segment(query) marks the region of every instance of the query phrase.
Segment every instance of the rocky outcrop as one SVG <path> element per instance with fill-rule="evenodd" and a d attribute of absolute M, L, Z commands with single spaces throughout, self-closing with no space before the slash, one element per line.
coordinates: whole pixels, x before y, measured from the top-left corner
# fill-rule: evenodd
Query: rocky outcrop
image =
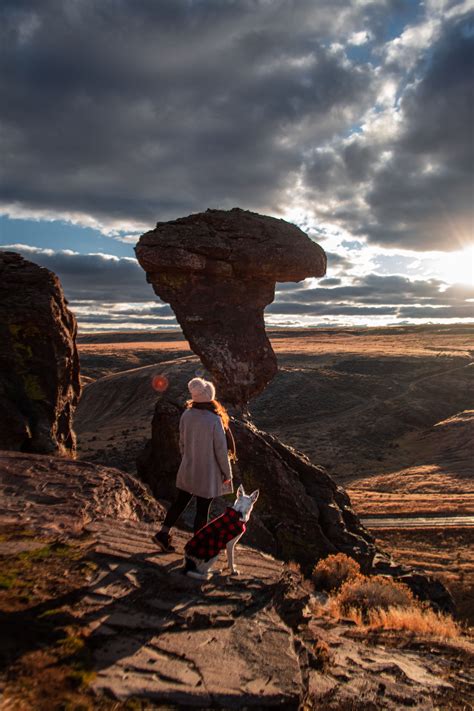
<path fill-rule="evenodd" d="M 231 425 L 236 441 L 239 460 L 233 467 L 235 482 L 242 482 L 247 491 L 260 488 L 260 496 L 249 526 L 247 542 L 284 560 L 295 560 L 309 570 L 317 560 L 332 553 L 343 552 L 356 558 L 366 571 L 370 568 L 375 550 L 371 536 L 363 527 L 351 507 L 349 498 L 342 488 L 337 486 L 323 468 L 313 465 L 305 456 L 286 446 L 274 437 L 241 420 L 233 420 Z M 157 403 L 152 424 L 152 438 L 137 463 L 138 474 L 150 487 L 157 497 L 169 499 L 175 497 L 175 479 L 180 460 L 178 441 L 179 423 L 182 407 L 168 398 L 161 398 Z"/>
<path fill-rule="evenodd" d="M 2 525 L 27 521 L 41 531 L 64 531 L 81 533 L 87 523 L 104 518 L 128 520 L 158 521 L 164 517 L 164 509 L 149 493 L 142 483 L 132 476 L 113 468 L 62 458 L 24 453 L 0 451 L 0 521 Z"/>
<path fill-rule="evenodd" d="M 72 428 L 72 417 L 80 393 L 79 368 L 75 339 L 77 327 L 75 318 L 69 310 L 58 278 L 50 271 L 35 264 L 12 252 L 0 252 L 0 449 L 67 454 L 75 452 L 75 437 Z"/>
<path fill-rule="evenodd" d="M 428 603 L 432 608 L 439 612 L 454 614 L 457 610 L 452 596 L 445 586 L 438 579 L 415 570 L 406 565 L 400 564 L 394 561 L 391 556 L 383 552 L 377 551 L 373 561 L 372 574 L 389 576 L 406 585 L 418 600 Z"/>
<path fill-rule="evenodd" d="M 157 295 L 171 306 L 193 351 L 197 353 L 217 384 L 218 397 L 229 404 L 244 407 L 249 399 L 263 390 L 277 371 L 276 358 L 265 332 L 263 310 L 274 298 L 275 282 L 299 281 L 307 277 L 322 277 L 327 269 L 325 252 L 297 227 L 284 221 L 235 208 L 229 211 L 211 210 L 166 223 L 158 223 L 155 229 L 143 235 L 135 249 L 137 257 Z"/>

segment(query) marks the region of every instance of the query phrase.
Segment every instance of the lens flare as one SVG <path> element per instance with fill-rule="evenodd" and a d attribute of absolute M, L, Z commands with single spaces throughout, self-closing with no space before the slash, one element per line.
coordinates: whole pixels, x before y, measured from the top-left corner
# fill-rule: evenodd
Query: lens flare
<path fill-rule="evenodd" d="M 152 379 L 152 386 L 155 391 L 160 392 L 164 392 L 168 389 L 169 383 L 168 378 L 164 375 L 155 375 Z"/>

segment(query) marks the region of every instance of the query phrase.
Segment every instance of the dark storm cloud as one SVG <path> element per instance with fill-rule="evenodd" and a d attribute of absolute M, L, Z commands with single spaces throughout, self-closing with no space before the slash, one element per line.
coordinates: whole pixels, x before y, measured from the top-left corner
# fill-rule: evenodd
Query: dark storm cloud
<path fill-rule="evenodd" d="M 347 62 L 343 52 L 332 50 L 329 39 L 351 29 L 360 14 L 352 4 L 338 0 L 266 3 L 255 0 L 189 2 L 185 0 L 103 0 L 99 3 L 88 0 L 45 1 L 41 2 L 4 2 L 0 11 L 1 105 L 2 165 L 0 175 L 0 192 L 3 202 L 61 213 L 80 212 L 105 221 L 136 220 L 148 223 L 212 206 L 230 207 L 239 204 L 246 207 L 277 212 L 282 206 L 283 191 L 293 184 L 307 146 L 327 140 L 338 130 L 345 130 L 372 100 L 374 70 L 369 64 L 354 65 Z"/>
<path fill-rule="evenodd" d="M 341 303 L 314 303 L 310 304 L 295 302 L 272 304 L 266 308 L 265 313 L 275 314 L 298 315 L 316 315 L 320 316 L 327 315 L 339 315 L 362 316 L 373 315 L 384 316 L 396 314 L 396 307 L 375 307 L 352 305 Z"/>
<path fill-rule="evenodd" d="M 434 320 L 441 318 L 467 318 L 474 319 L 474 287 L 463 285 L 453 285 L 448 287 L 444 282 L 434 279 L 412 281 L 402 276 L 384 276 L 370 274 L 352 280 L 352 284 L 343 286 L 328 286 L 327 282 L 340 280 L 322 280 L 319 288 L 303 288 L 290 292 L 279 293 L 277 300 L 266 309 L 266 313 L 277 314 L 350 316 L 381 316 L 394 315 L 405 318 L 430 318 Z"/>
<path fill-rule="evenodd" d="M 402 104 L 405 126 L 392 160 L 377 173 L 367 199 L 376 223 L 367 230 L 369 238 L 380 243 L 401 244 L 419 249 L 458 248 L 472 236 L 472 201 L 473 195 L 472 168 L 474 160 L 472 93 L 472 58 L 474 50 L 474 36 L 469 32 L 467 23 L 460 22 L 447 29 L 433 49 L 433 55 L 423 79 L 405 94 Z"/>
<path fill-rule="evenodd" d="M 461 304 L 456 306 L 434 307 L 425 306 L 415 307 L 401 307 L 398 311 L 398 316 L 401 318 L 427 318 L 435 321 L 440 318 L 448 318 L 452 319 L 467 318 L 473 321 L 474 317 L 474 310 L 472 304 Z"/>
<path fill-rule="evenodd" d="M 341 283 L 341 279 L 337 278 L 335 278 L 329 277 L 331 278 L 326 278 L 321 280 L 319 283 L 322 286 L 326 287 L 339 286 Z"/>
<path fill-rule="evenodd" d="M 351 261 L 346 257 L 342 255 L 331 252 L 326 252 L 328 268 L 332 271 L 335 267 L 337 271 L 345 272 L 350 269 L 353 265 Z"/>
<path fill-rule="evenodd" d="M 472 170 L 474 159 L 472 92 L 472 57 L 474 53 L 474 37 L 466 21 L 447 28 L 434 48 L 428 67 L 422 80 L 406 93 L 402 103 L 405 127 L 395 150 L 394 158 L 378 173 L 367 197 L 376 223 L 368 232 L 369 237 L 379 242 L 393 245 L 402 242 L 407 246 L 429 249 L 461 247 L 460 232 L 464 231 L 464 241 L 472 236 L 472 205 L 473 193 Z"/>
<path fill-rule="evenodd" d="M 85 300 L 111 302 L 142 302 L 158 300 L 150 284 L 146 283 L 145 273 L 134 259 L 128 258 L 113 258 L 107 255 L 95 254 L 84 255 L 75 253 L 59 252 L 16 245 L 1 248 L 20 253 L 27 259 L 54 272 L 60 279 L 67 300 Z M 167 306 L 167 311 L 161 314 L 172 313 Z"/>
<path fill-rule="evenodd" d="M 107 326 L 111 330 L 116 329 L 118 330 L 129 324 L 146 328 L 160 326 L 164 326 L 170 328 L 178 328 L 177 323 L 175 319 L 169 319 L 157 317 L 142 316 L 124 316 L 121 314 L 79 314 L 78 319 L 82 331 L 87 331 L 87 326 Z"/>
<path fill-rule="evenodd" d="M 445 283 L 437 279 L 413 280 L 398 275 L 384 276 L 370 274 L 363 277 L 355 277 L 350 285 L 336 286 L 330 288 L 322 287 L 302 289 L 288 294 L 280 294 L 279 299 L 279 305 L 283 301 L 289 301 L 307 303 L 345 300 L 358 303 L 385 304 L 391 304 L 421 302 L 435 304 L 463 303 L 468 299 L 474 299 L 474 287 L 459 285 L 447 287 Z"/>
<path fill-rule="evenodd" d="M 403 62 L 399 66 L 393 60 L 385 66 L 382 76 L 399 82 L 399 131 L 394 138 L 381 139 L 362 132 L 336 146 L 321 147 L 307 163 L 304 176 L 311 193 L 330 195 L 339 202 L 332 210 L 331 218 L 342 223 L 353 234 L 365 236 L 372 242 L 386 246 L 423 250 L 454 250 L 462 248 L 472 237 L 472 210 L 473 192 L 472 169 L 474 158 L 472 91 L 472 59 L 474 48 L 473 13 L 446 22 L 435 42 L 419 52 L 419 59 L 408 77 L 403 76 Z"/>

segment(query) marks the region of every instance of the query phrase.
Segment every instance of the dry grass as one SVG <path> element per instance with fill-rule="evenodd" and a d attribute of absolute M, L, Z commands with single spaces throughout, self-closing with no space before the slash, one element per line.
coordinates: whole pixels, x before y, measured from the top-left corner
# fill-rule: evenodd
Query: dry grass
<path fill-rule="evenodd" d="M 457 638 L 460 634 L 460 630 L 459 626 L 450 616 L 435 612 L 431 609 L 416 605 L 410 608 L 391 607 L 386 610 L 374 610 L 369 612 L 367 627 L 371 629 L 399 630 L 413 633 L 417 635 L 426 636 L 432 636 L 438 638 Z"/>
<path fill-rule="evenodd" d="M 374 328 L 356 329 L 306 329 L 292 333 L 291 330 L 277 332 L 269 330 L 268 333 L 275 353 L 308 353 L 312 355 L 322 353 L 333 353 L 368 354 L 384 356 L 403 355 L 435 355 L 439 353 L 452 356 L 459 355 L 469 355 L 472 344 L 471 334 L 468 329 L 460 329 L 460 333 L 455 333 L 454 329 L 434 327 L 423 327 L 389 328 Z"/>
<path fill-rule="evenodd" d="M 382 631 L 394 631 L 406 633 L 420 637 L 426 637 L 441 640 L 461 637 L 461 627 L 451 616 L 436 612 L 426 605 L 417 601 L 407 586 L 384 576 L 364 576 L 359 574 L 345 582 L 338 592 L 332 594 L 324 607 L 319 606 L 318 613 L 326 612 L 336 620 L 349 619 L 365 630 Z"/>
<path fill-rule="evenodd" d="M 330 592 L 339 589 L 343 583 L 352 578 L 356 577 L 360 572 L 360 566 L 355 560 L 344 554 L 331 555 L 317 563 L 312 572 L 312 580 L 316 589 Z"/>
<path fill-rule="evenodd" d="M 392 579 L 378 575 L 370 576 L 359 575 L 346 581 L 341 587 L 339 591 L 333 598 L 333 604 L 341 616 L 347 616 L 352 610 L 359 611 L 363 620 L 368 620 L 369 613 L 375 610 L 387 610 L 393 607 L 402 608 L 413 608 L 416 604 L 412 593 L 407 586 Z"/>

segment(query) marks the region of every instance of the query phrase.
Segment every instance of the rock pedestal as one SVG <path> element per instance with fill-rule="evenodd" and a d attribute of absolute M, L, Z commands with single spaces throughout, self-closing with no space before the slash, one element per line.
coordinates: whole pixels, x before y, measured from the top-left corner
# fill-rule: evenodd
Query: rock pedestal
<path fill-rule="evenodd" d="M 52 272 L 35 264 L 12 252 L 0 252 L 0 449 L 71 455 L 75 450 L 75 438 L 72 428 L 72 417 L 80 392 L 79 367 L 75 339 L 77 327 L 75 318 L 67 307 L 59 280 Z"/>
<path fill-rule="evenodd" d="M 298 227 L 284 221 L 235 208 L 229 211 L 211 210 L 166 223 L 158 223 L 155 229 L 143 235 L 135 249 L 137 257 L 157 295 L 171 306 L 193 351 L 198 355 L 216 383 L 220 399 L 229 404 L 244 408 L 249 399 L 261 392 L 277 371 L 276 358 L 265 332 L 263 313 L 265 307 L 274 300 L 275 282 L 299 281 L 307 277 L 324 276 L 326 269 L 326 257 L 322 248 L 307 237 Z"/>

